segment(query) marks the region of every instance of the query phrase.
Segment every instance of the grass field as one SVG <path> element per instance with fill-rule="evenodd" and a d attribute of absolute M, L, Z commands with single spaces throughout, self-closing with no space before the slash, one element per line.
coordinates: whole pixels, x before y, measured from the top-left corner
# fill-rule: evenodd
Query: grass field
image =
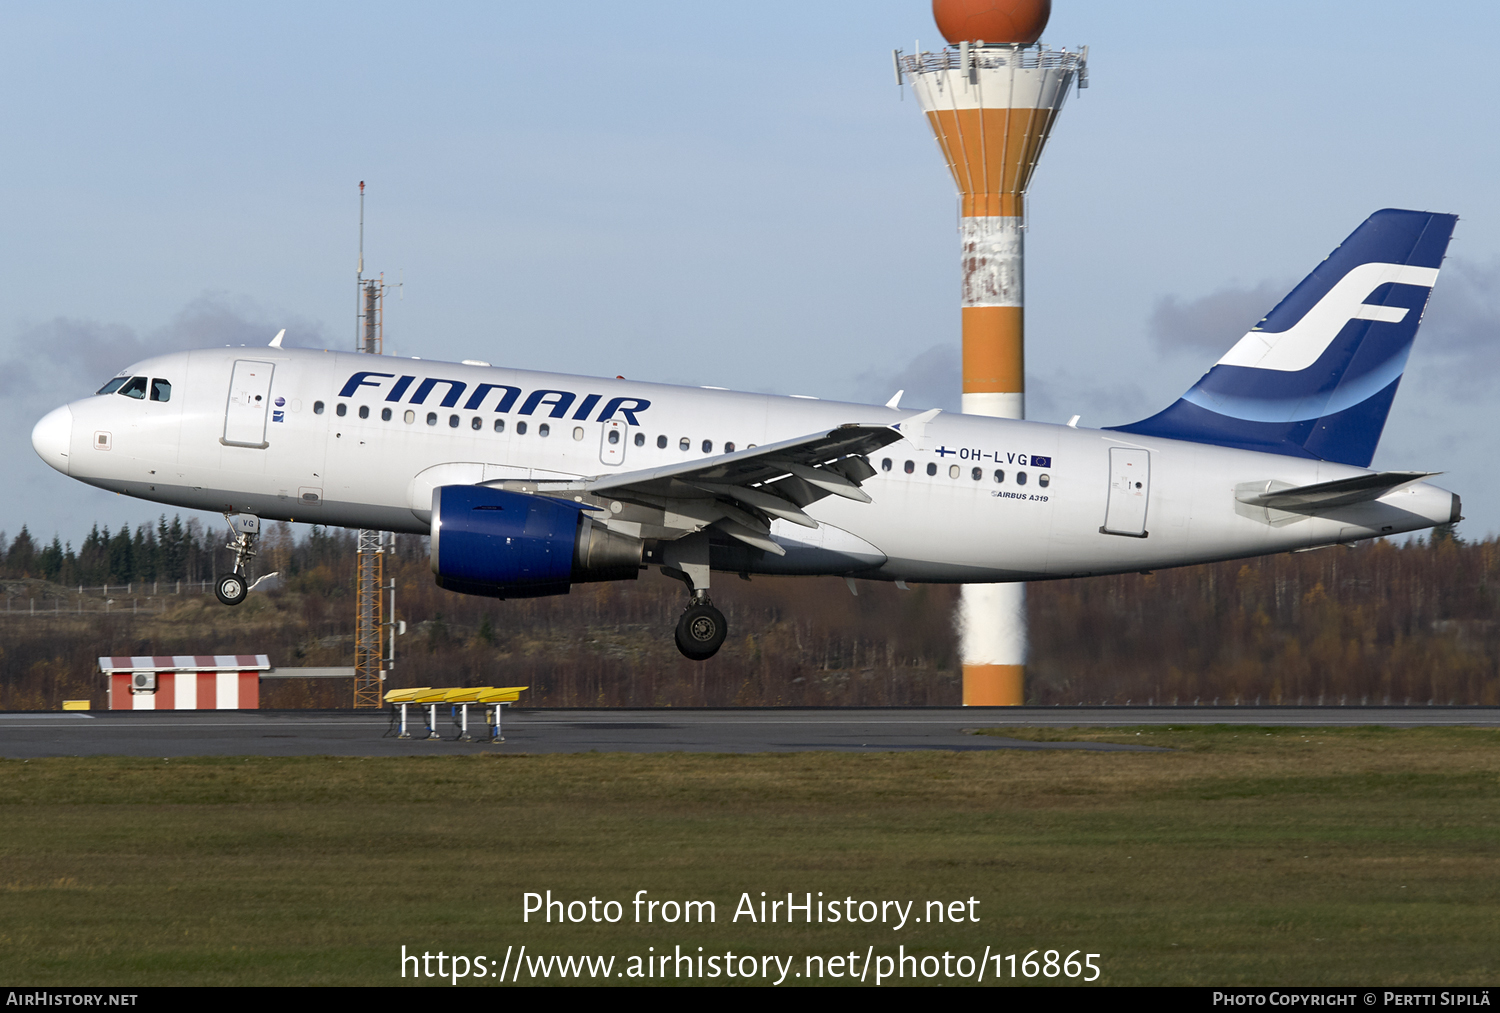
<path fill-rule="evenodd" d="M 1032 739 L 1129 741 L 1170 751 L 712 755 L 610 754 L 383 759 L 289 758 L 2 760 L 0 771 L 0 979 L 13 984 L 407 984 L 435 980 L 401 975 L 400 950 L 495 958 L 526 944 L 529 954 L 617 954 L 622 972 L 628 956 L 672 952 L 795 956 L 790 985 L 809 955 L 971 955 L 1080 950 L 1100 954 L 1101 984 L 1494 984 L 1500 972 L 1500 732 L 1468 729 L 1218 729 L 1006 730 L 998 734 Z M 760 892 L 917 903 L 975 899 L 978 921 L 788 925 L 730 921 L 743 891 L 758 905 Z M 522 923 L 522 893 L 551 890 L 556 898 L 623 902 L 620 923 Z M 652 900 L 714 900 L 714 924 L 635 924 L 630 901 L 640 889 Z"/>

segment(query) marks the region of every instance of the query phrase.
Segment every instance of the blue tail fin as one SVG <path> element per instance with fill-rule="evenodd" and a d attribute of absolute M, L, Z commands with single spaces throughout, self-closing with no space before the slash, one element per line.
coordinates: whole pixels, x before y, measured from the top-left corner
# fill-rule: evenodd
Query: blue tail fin
<path fill-rule="evenodd" d="M 1368 468 L 1375 451 L 1427 301 L 1457 220 L 1453 215 L 1386 209 L 1374 213 L 1173 405 L 1143 421 L 1112 428 L 1124 432 L 1311 458 Z"/>

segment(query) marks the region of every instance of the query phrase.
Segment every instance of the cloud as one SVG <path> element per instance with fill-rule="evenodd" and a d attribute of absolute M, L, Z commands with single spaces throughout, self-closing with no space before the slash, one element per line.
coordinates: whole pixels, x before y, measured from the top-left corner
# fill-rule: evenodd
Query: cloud
<path fill-rule="evenodd" d="M 1064 370 L 1042 375 L 1032 370 L 1027 377 L 1026 416 L 1032 420 L 1062 422 L 1073 414 L 1087 415 L 1086 425 L 1120 424 L 1159 410 L 1138 384 L 1117 379 L 1106 385 L 1099 385 L 1096 377 L 1086 377 Z M 956 342 L 934 346 L 916 355 L 904 366 L 890 372 L 870 370 L 856 377 L 858 400 L 881 404 L 898 390 L 905 390 L 900 406 L 911 409 L 939 407 L 952 412 L 961 412 L 961 352 Z"/>
<path fill-rule="evenodd" d="M 169 352 L 222 345 L 265 345 L 283 325 L 289 330 L 284 344 L 324 347 L 320 326 L 296 319 L 286 319 L 244 300 L 233 300 L 222 294 L 205 294 L 187 305 L 169 322 L 143 335 L 124 325 L 60 317 L 23 327 L 10 341 L 9 353 L 0 362 L 0 393 L 12 402 L 55 404 L 85 396 L 120 369 L 140 359 Z"/>
<path fill-rule="evenodd" d="M 1500 261 L 1480 264 L 1456 258 L 1449 258 L 1431 295 L 1418 339 L 1417 354 L 1441 360 L 1440 383 L 1453 393 L 1471 395 L 1493 388 L 1500 376 Z"/>
<path fill-rule="evenodd" d="M 25 522 L 40 536 L 54 531 L 76 544 L 92 523 L 149 522 L 164 512 L 169 516 L 180 511 L 160 505 L 125 499 L 69 481 L 53 472 L 33 452 L 28 437 L 36 420 L 60 404 L 86 397 L 120 369 L 142 359 L 182 349 L 244 344 L 252 348 L 265 345 L 283 325 L 288 331 L 284 344 L 327 347 L 319 327 L 291 314 L 220 294 L 207 294 L 189 303 L 168 322 L 143 334 L 123 324 L 61 318 L 21 326 L 0 351 L 0 426 L 13 435 L 0 444 L 0 466 L 10 478 L 0 496 L 0 528 L 15 532 Z M 195 514 L 181 511 L 186 520 Z"/>
<path fill-rule="evenodd" d="M 1500 259 L 1483 264 L 1451 256 L 1445 263 L 1438 283 L 1434 286 L 1418 338 L 1413 366 L 1425 379 L 1456 395 L 1473 396 L 1493 388 L 1500 376 Z M 1269 311 L 1291 286 L 1283 282 L 1265 281 L 1253 287 L 1226 286 L 1194 300 L 1168 295 L 1157 300 L 1148 320 L 1148 332 L 1162 352 L 1224 352 Z M 1441 362 L 1437 375 L 1430 378 L 1424 362 Z"/>
<path fill-rule="evenodd" d="M 1080 415 L 1080 426 L 1091 428 L 1123 424 L 1149 416 L 1165 406 L 1154 402 L 1150 394 L 1133 380 L 1121 376 L 1107 384 L 1099 385 L 1097 375 L 1078 373 L 1068 369 L 1056 369 L 1045 375 L 1029 374 L 1027 383 L 1026 414 L 1029 420 L 1047 422 L 1065 422 L 1073 415 Z"/>
<path fill-rule="evenodd" d="M 1267 314 L 1292 287 L 1287 283 L 1264 281 L 1251 288 L 1226 286 L 1197 299 L 1183 300 L 1174 295 L 1164 296 L 1156 301 L 1148 321 L 1148 332 L 1160 350 L 1167 352 L 1205 351 L 1223 353 Z"/>
<path fill-rule="evenodd" d="M 904 366 L 890 372 L 875 370 L 866 371 L 856 378 L 858 398 L 873 403 L 884 403 L 898 390 L 905 390 L 901 403 L 902 408 L 926 408 L 937 407 L 956 412 L 960 410 L 962 375 L 960 347 L 956 341 L 950 344 L 936 345 L 918 354 Z"/>

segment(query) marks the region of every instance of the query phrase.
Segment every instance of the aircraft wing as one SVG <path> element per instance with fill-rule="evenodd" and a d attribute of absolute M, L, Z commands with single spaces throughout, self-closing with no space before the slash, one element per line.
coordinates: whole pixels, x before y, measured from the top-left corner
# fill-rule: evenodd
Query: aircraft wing
<path fill-rule="evenodd" d="M 684 533 L 712 526 L 743 542 L 781 556 L 785 551 L 769 537 L 770 521 L 778 518 L 816 529 L 818 523 L 803 512 L 804 507 L 831 494 L 862 502 L 872 501 L 859 484 L 876 473 L 865 457 L 908 436 L 901 428 L 921 428 L 938 412 L 934 409 L 893 425 L 849 423 L 832 430 L 680 464 L 600 477 L 585 484 L 588 493 L 662 509 L 664 527 Z"/>

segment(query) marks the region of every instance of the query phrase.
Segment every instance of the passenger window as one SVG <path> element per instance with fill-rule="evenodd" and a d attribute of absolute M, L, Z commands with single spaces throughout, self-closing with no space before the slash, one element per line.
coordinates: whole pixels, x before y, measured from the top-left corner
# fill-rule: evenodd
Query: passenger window
<path fill-rule="evenodd" d="M 620 434 L 618 430 L 611 429 L 608 434 L 608 443 L 611 445 L 617 445 L 620 441 Z M 579 429 L 578 432 L 581 434 L 583 430 Z"/>
<path fill-rule="evenodd" d="M 171 395 L 171 383 L 162 379 L 153 379 L 151 385 L 151 391 L 150 400 L 160 402 L 169 402 Z"/>
<path fill-rule="evenodd" d="M 314 414 L 320 415 L 324 413 L 325 409 L 325 404 L 321 401 L 316 401 L 313 406 Z"/>
<path fill-rule="evenodd" d="M 426 424 L 430 426 L 435 426 L 437 423 L 438 417 L 435 412 L 429 412 L 426 417 Z"/>
<path fill-rule="evenodd" d="M 955 479 L 959 478 L 961 471 L 959 466 L 955 464 L 950 466 L 949 471 L 950 478 Z"/>
<path fill-rule="evenodd" d="M 1016 483 L 1023 486 L 1027 483 L 1027 472 L 1016 472 Z"/>
<path fill-rule="evenodd" d="M 393 416 L 391 411 L 393 410 L 388 407 L 382 409 L 381 416 L 382 421 L 391 421 Z"/>
<path fill-rule="evenodd" d="M 972 469 L 972 479 L 975 481 L 982 481 L 983 473 L 981 468 L 976 467 Z"/>
<path fill-rule="evenodd" d="M 96 393 L 100 395 L 109 394 L 116 392 L 122 384 L 126 383 L 127 377 L 115 377 L 109 381 Z"/>
<path fill-rule="evenodd" d="M 1005 479 L 1005 471 L 997 469 L 994 473 L 994 481 L 997 483 L 1003 483 Z"/>
<path fill-rule="evenodd" d="M 1050 485 L 1050 476 L 1044 473 L 1038 476 L 1038 483 L 1040 487 L 1045 488 Z"/>
<path fill-rule="evenodd" d="M 635 446 L 640 447 L 644 446 L 645 441 L 645 437 L 643 433 L 636 433 L 634 437 L 634 442 Z"/>
<path fill-rule="evenodd" d="M 581 427 L 575 427 L 573 431 L 573 439 L 576 441 L 582 441 L 585 436 L 585 430 Z"/>
<path fill-rule="evenodd" d="M 505 419 L 496 419 L 493 428 L 496 433 L 503 433 L 505 430 Z"/>
<path fill-rule="evenodd" d="M 935 476 L 937 472 L 937 464 L 929 462 L 926 467 L 926 472 L 929 477 Z"/>
<path fill-rule="evenodd" d="M 541 423 L 538 428 L 538 436 L 544 438 L 550 435 L 550 424 L 546 423 Z"/>
<path fill-rule="evenodd" d="M 404 423 L 409 425 L 414 424 L 416 416 L 414 411 L 408 409 L 404 414 L 403 419 Z"/>
<path fill-rule="evenodd" d="M 657 437 L 657 445 L 659 449 L 665 449 L 668 443 L 668 439 L 664 434 Z"/>
<path fill-rule="evenodd" d="M 685 452 L 690 450 L 690 439 L 686 437 L 682 437 L 679 442 L 679 446 L 680 450 Z"/>
<path fill-rule="evenodd" d="M 117 392 L 122 395 L 137 399 L 145 399 L 147 391 L 147 381 L 145 377 L 131 377 Z"/>
<path fill-rule="evenodd" d="M 336 406 L 336 415 L 343 418 L 347 412 L 347 406 L 343 403 L 338 403 Z"/>
<path fill-rule="evenodd" d="M 365 405 L 359 406 L 358 414 L 360 419 L 368 419 L 369 415 L 369 407 Z"/>
<path fill-rule="evenodd" d="M 527 431 L 527 423 L 524 421 L 518 421 L 515 428 L 516 435 L 524 435 Z"/>
<path fill-rule="evenodd" d="M 735 442 L 729 441 L 724 444 L 724 453 L 733 453 L 735 450 Z"/>
<path fill-rule="evenodd" d="M 883 458 L 881 465 L 881 471 L 889 472 L 892 468 L 892 460 L 889 458 Z"/>
<path fill-rule="evenodd" d="M 450 428 L 457 428 L 460 424 L 460 417 L 456 414 L 452 414 L 449 419 L 449 423 Z"/>
<path fill-rule="evenodd" d="M 483 425 L 482 417 L 476 416 L 471 419 L 471 429 L 478 431 L 482 429 Z"/>

